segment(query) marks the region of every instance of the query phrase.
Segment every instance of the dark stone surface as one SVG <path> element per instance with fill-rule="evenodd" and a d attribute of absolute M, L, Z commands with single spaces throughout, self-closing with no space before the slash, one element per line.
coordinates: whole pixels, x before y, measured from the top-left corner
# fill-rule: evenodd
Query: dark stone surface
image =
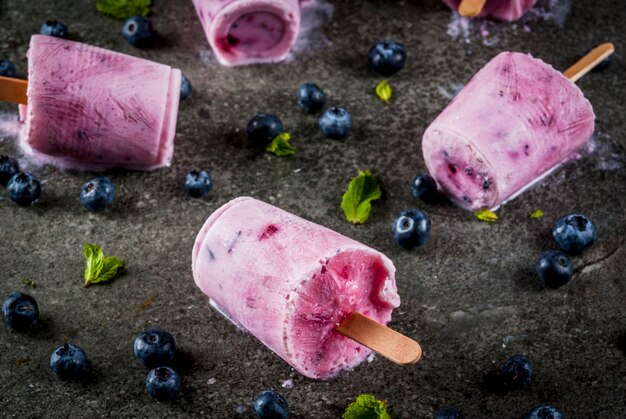
<path fill-rule="evenodd" d="M 554 404 L 570 418 L 624 417 L 626 386 L 624 249 L 626 173 L 624 169 L 626 70 L 623 58 L 626 9 L 619 0 L 575 1 L 564 27 L 541 21 L 528 22 L 530 33 L 510 24 L 498 25 L 500 43 L 489 48 L 476 39 L 470 46 L 453 40 L 445 33 L 452 14 L 437 1 L 336 1 L 334 19 L 322 29 L 332 43 L 301 54 L 289 63 L 228 69 L 202 62 L 208 47 L 190 1 L 155 1 L 152 19 L 161 39 L 153 50 L 136 50 L 120 37 L 121 23 L 95 12 L 94 1 L 0 1 L 0 50 L 25 76 L 28 39 L 45 19 L 55 18 L 67 24 L 74 39 L 177 66 L 190 77 L 194 90 L 189 100 L 181 104 L 174 161 L 170 168 L 151 172 L 110 171 L 119 194 L 112 208 L 101 214 L 89 214 L 79 203 L 79 189 L 91 173 L 64 172 L 51 167 L 29 168 L 44 181 L 42 200 L 30 208 L 20 208 L 7 199 L 0 200 L 0 296 L 19 289 L 36 296 L 41 312 L 41 326 L 33 333 L 19 334 L 0 326 L 0 413 L 7 417 L 249 417 L 256 393 L 276 387 L 287 397 L 294 417 L 336 418 L 359 393 L 367 392 L 388 400 L 393 418 L 426 418 L 443 405 L 459 406 L 469 418 L 518 418 L 540 402 Z M 238 331 L 210 307 L 192 280 L 190 254 L 195 235 L 209 213 L 228 200 L 241 195 L 253 195 L 382 250 L 395 262 L 402 305 L 394 314 L 392 327 L 421 341 L 424 359 L 415 366 L 399 367 L 379 357 L 326 383 L 303 378 L 252 337 Z M 603 73 L 589 75 L 578 82 L 597 112 L 597 147 L 499 211 L 500 220 L 495 225 L 479 222 L 469 213 L 451 206 L 429 206 L 413 200 L 410 190 L 411 178 L 424 168 L 419 139 L 427 125 L 447 102 L 437 88 L 466 80 L 501 49 L 528 51 L 563 70 L 589 47 L 609 39 L 618 49 L 612 66 Z M 598 242 L 575 261 L 574 281 L 559 290 L 541 289 L 533 273 L 537 255 L 554 247 L 548 231 L 558 217 L 573 210 L 588 215 L 598 227 Z M 182 355 L 177 366 L 182 376 L 182 395 L 172 403 L 158 403 L 145 392 L 146 369 L 132 357 L 133 338 L 143 330 L 156 325 L 175 334 Z M 295 90 L 301 82 L 315 82 L 329 93 L 329 103 L 347 107 L 354 115 L 354 134 L 345 141 L 326 140 L 318 130 L 316 118 L 302 113 L 295 103 Z M 292 158 L 279 158 L 247 148 L 243 134 L 248 119 L 259 111 L 279 114 L 299 150 Z M 389 107 L 375 97 L 374 88 L 379 79 L 366 68 L 368 48 L 379 38 L 392 38 L 407 45 L 407 67 L 391 80 L 395 95 Z M 339 206 L 342 193 L 357 169 L 371 169 L 383 184 L 384 198 L 374 204 L 372 218 L 356 228 L 344 220 Z M 422 208 L 432 216 L 432 238 L 424 248 L 408 253 L 393 242 L 389 228 L 395 214 L 408 207 Z M 126 273 L 109 285 L 82 288 L 82 245 L 92 241 L 126 261 Z M 52 350 L 67 340 L 85 348 L 96 373 L 86 385 L 55 379 L 47 363 Z M 486 375 L 517 353 L 528 355 L 536 368 L 532 384 L 526 389 L 503 394 L 491 389 Z M 185 197 L 182 186 L 184 174 L 193 168 L 209 169 L 216 183 L 209 197 L 198 201 Z M 0 142 L 0 153 L 15 153 L 11 140 Z M 540 207 L 546 217 L 532 221 L 527 216 Z M 294 389 L 281 389 L 281 382 L 293 378 Z M 32 279 L 38 286 L 32 291 L 21 282 Z M 3 115 L 16 110 L 4 103 Z"/>

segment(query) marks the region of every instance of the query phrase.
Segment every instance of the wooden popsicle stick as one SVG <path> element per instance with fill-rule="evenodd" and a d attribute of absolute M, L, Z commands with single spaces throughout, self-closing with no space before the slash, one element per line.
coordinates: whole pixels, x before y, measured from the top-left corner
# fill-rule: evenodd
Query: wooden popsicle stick
<path fill-rule="evenodd" d="M 335 329 L 341 334 L 373 350 L 388 359 L 400 365 L 406 365 L 415 363 L 421 358 L 422 352 L 420 345 L 415 341 L 359 313 L 354 312 Z"/>
<path fill-rule="evenodd" d="M 461 16 L 468 17 L 474 17 L 480 14 L 487 0 L 462 0 L 458 8 L 458 12 Z"/>
<path fill-rule="evenodd" d="M 0 76 L 0 101 L 4 102 L 8 102 L 16 104 L 27 104 L 27 80 L 20 79 L 9 77 Z"/>
<path fill-rule="evenodd" d="M 611 43 L 604 43 L 595 48 L 578 61 L 562 74 L 574 82 L 575 82 L 586 74 L 614 52 L 614 45 Z"/>

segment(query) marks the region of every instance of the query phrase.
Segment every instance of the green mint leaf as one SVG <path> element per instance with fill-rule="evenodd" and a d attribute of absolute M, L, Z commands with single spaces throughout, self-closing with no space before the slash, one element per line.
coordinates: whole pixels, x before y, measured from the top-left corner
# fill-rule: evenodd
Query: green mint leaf
<path fill-rule="evenodd" d="M 138 15 L 145 16 L 149 14 L 152 0 L 96 0 L 96 9 L 100 12 L 118 19 L 123 20 Z"/>
<path fill-rule="evenodd" d="M 291 136 L 289 133 L 282 133 L 273 139 L 271 143 L 266 146 L 265 151 L 275 154 L 277 156 L 287 156 L 292 155 L 296 153 L 296 148 L 290 144 Z"/>
<path fill-rule="evenodd" d="M 529 217 L 531 219 L 538 219 L 543 217 L 544 215 L 543 211 L 542 211 L 539 209 L 530 214 Z"/>
<path fill-rule="evenodd" d="M 359 171 L 359 174 L 351 180 L 348 189 L 344 194 L 342 200 L 341 207 L 345 215 L 346 219 L 354 224 L 363 224 L 367 219 L 371 211 L 371 201 L 381 198 L 382 193 L 381 188 L 376 180 L 369 170 Z"/>
<path fill-rule="evenodd" d="M 34 281 L 27 279 L 23 279 L 22 282 L 25 285 L 33 289 L 34 289 L 38 286 L 37 285 Z"/>
<path fill-rule="evenodd" d="M 392 91 L 391 87 L 386 80 L 382 80 L 376 87 L 375 90 L 378 97 L 382 100 L 388 104 L 392 96 Z"/>
<path fill-rule="evenodd" d="M 116 276 L 124 264 L 120 259 L 114 256 L 110 256 L 105 258 L 102 249 L 96 244 L 89 244 L 89 243 L 84 246 L 83 250 L 86 260 L 86 266 L 84 275 L 85 283 L 85 287 L 95 283 L 104 282 L 111 280 Z"/>
<path fill-rule="evenodd" d="M 493 212 L 487 209 L 483 209 L 476 211 L 474 214 L 476 218 L 482 221 L 489 222 L 494 222 L 498 220 L 498 216 Z"/>
<path fill-rule="evenodd" d="M 356 401 L 352 402 L 346 409 L 342 416 L 342 419 L 392 419 L 387 411 L 387 405 L 386 401 L 377 400 L 373 395 L 366 394 L 362 394 L 357 397 Z"/>

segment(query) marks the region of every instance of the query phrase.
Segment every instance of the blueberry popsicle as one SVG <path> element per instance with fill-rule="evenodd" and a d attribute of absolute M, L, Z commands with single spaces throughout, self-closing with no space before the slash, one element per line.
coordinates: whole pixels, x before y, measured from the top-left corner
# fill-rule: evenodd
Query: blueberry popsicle
<path fill-rule="evenodd" d="M 27 55 L 28 71 L 27 104 L 20 105 L 20 118 L 23 123 L 20 145 L 34 159 L 68 168 L 83 170 L 102 170 L 115 166 L 136 169 L 150 169 L 169 165 L 172 155 L 180 90 L 181 70 L 139 58 L 80 43 L 44 35 L 33 35 Z"/>
<path fill-rule="evenodd" d="M 268 63 L 281 61 L 286 57 L 296 39 L 300 25 L 300 8 L 309 5 L 310 1 L 303 2 L 296 0 L 193 0 L 198 15 L 208 40 L 219 62 L 224 65 L 231 66 L 255 63 Z"/>
<path fill-rule="evenodd" d="M 444 3 L 454 10 L 458 10 L 461 15 L 469 17 L 488 18 L 507 21 L 514 21 L 520 19 L 524 13 L 534 6 L 537 0 L 447 0 L 443 0 Z"/>
<path fill-rule="evenodd" d="M 303 219 L 269 204 L 247 197 L 239 197 L 225 204 L 209 217 L 196 238 L 192 256 L 193 275 L 197 285 L 210 299 L 211 305 L 241 328 L 248 331 L 302 374 L 313 379 L 325 379 L 361 363 L 372 351 L 341 334 L 335 329 L 354 313 L 360 313 L 378 324 L 387 324 L 391 319 L 392 312 L 400 303 L 395 282 L 395 269 L 391 261 L 380 252 L 321 226 Z"/>
<path fill-rule="evenodd" d="M 423 137 L 422 148 L 426 165 L 431 175 L 456 204 L 468 210 L 496 208 L 548 174 L 562 162 L 570 158 L 593 134 L 595 117 L 591 104 L 572 81 L 546 63 L 527 54 L 512 52 L 503 52 L 496 56 L 477 73 L 426 130 Z"/>

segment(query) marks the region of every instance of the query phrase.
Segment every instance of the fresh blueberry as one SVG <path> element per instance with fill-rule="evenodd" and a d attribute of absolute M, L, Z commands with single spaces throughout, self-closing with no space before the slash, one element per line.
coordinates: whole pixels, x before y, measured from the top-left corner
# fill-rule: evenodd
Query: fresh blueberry
<path fill-rule="evenodd" d="M 0 155 L 0 184 L 3 186 L 7 186 L 8 182 L 11 177 L 19 172 L 19 165 L 17 161 L 13 158 L 5 155 Z"/>
<path fill-rule="evenodd" d="M 437 185 L 435 181 L 429 174 L 425 173 L 420 173 L 413 178 L 412 188 L 412 192 L 414 197 L 428 203 L 433 203 L 438 200 L 439 194 L 437 189 Z"/>
<path fill-rule="evenodd" d="M 552 230 L 552 235 L 558 247 L 566 253 L 573 255 L 581 253 L 592 245 L 596 238 L 596 228 L 589 218 L 583 215 L 577 214 L 569 214 L 559 219 L 555 224 Z"/>
<path fill-rule="evenodd" d="M 571 259 L 563 253 L 559 251 L 546 251 L 540 255 L 536 263 L 536 271 L 540 281 L 550 288 L 557 288 L 562 286 L 569 282 L 573 274 L 573 265 Z"/>
<path fill-rule="evenodd" d="M 179 394 L 181 383 L 178 373 L 170 367 L 161 366 L 156 368 L 155 368 L 149 372 L 146 381 L 146 389 L 156 399 L 164 401 L 173 399 Z"/>
<path fill-rule="evenodd" d="M 502 382 L 507 388 L 512 389 L 525 387 L 530 383 L 533 370 L 533 365 L 527 357 L 522 355 L 514 355 L 507 360 L 500 370 L 499 376 Z"/>
<path fill-rule="evenodd" d="M 20 206 L 26 207 L 30 205 L 40 197 L 41 193 L 41 185 L 38 179 L 30 173 L 19 173 L 12 176 L 9 180 L 7 185 L 7 189 L 10 199 L 17 203 Z"/>
<path fill-rule="evenodd" d="M 16 72 L 14 64 L 9 60 L 7 59 L 1 59 L 0 62 L 0 76 L 10 77 L 14 77 L 16 76 Z"/>
<path fill-rule="evenodd" d="M 561 411 L 554 407 L 549 405 L 542 405 L 534 408 L 529 412 L 525 419 L 563 419 L 563 415 Z"/>
<path fill-rule="evenodd" d="M 184 188 L 189 195 L 194 198 L 200 198 L 205 196 L 209 193 L 212 188 L 213 183 L 212 178 L 206 171 L 202 170 L 200 171 L 194 170 L 187 173 L 185 177 Z"/>
<path fill-rule="evenodd" d="M 181 83 L 180 100 L 182 101 L 188 98 L 191 93 L 192 89 L 191 83 L 190 82 L 186 75 L 182 74 L 181 75 Z"/>
<path fill-rule="evenodd" d="M 254 408 L 257 415 L 260 419 L 287 419 L 289 416 L 289 408 L 286 399 L 279 393 L 273 390 L 267 390 L 260 393 L 255 402 Z"/>
<path fill-rule="evenodd" d="M 159 329 L 149 329 L 137 336 L 134 342 L 134 351 L 135 357 L 147 367 L 152 368 L 159 366 L 163 366 L 170 365 L 175 356 L 176 350 L 176 344 L 175 339 L 169 332 Z"/>
<path fill-rule="evenodd" d="M 297 91 L 297 101 L 299 106 L 307 113 L 311 114 L 316 113 L 322 110 L 326 102 L 326 96 L 323 90 L 316 85 L 311 83 L 305 83 L 300 85 Z"/>
<path fill-rule="evenodd" d="M 249 121 L 247 127 L 247 133 L 250 143 L 254 146 L 263 148 L 274 140 L 279 135 L 283 132 L 283 125 L 280 119 L 276 116 L 272 114 L 258 114 Z"/>
<path fill-rule="evenodd" d="M 346 109 L 338 107 L 331 107 L 324 112 L 319 121 L 320 130 L 325 134 L 327 138 L 336 139 L 342 139 L 347 137 L 350 133 L 352 129 L 352 118 L 350 114 Z"/>
<path fill-rule="evenodd" d="M 53 371 L 59 375 L 62 379 L 74 379 L 79 380 L 87 377 L 91 369 L 91 364 L 84 350 L 76 345 L 67 343 L 55 349 L 50 358 L 50 365 Z"/>
<path fill-rule="evenodd" d="M 131 16 L 124 24 L 122 28 L 122 36 L 132 45 L 140 48 L 150 46 L 154 38 L 154 32 L 150 20 L 143 16 Z"/>
<path fill-rule="evenodd" d="M 404 45 L 391 41 L 379 41 L 369 50 L 369 66 L 376 72 L 384 77 L 389 77 L 401 70 L 404 66 L 406 61 L 406 53 Z"/>
<path fill-rule="evenodd" d="M 60 38 L 67 38 L 68 34 L 68 30 L 66 26 L 62 23 L 56 20 L 51 20 L 45 22 L 41 24 L 40 29 L 40 34 L 45 35 L 52 36 Z"/>
<path fill-rule="evenodd" d="M 410 249 L 424 245 L 429 239 L 430 235 L 431 223 L 429 218 L 426 213 L 415 209 L 410 209 L 401 212 L 398 218 L 396 218 L 392 225 L 392 232 L 394 238 L 403 248 Z"/>
<path fill-rule="evenodd" d="M 435 413 L 433 419 L 465 419 L 465 417 L 462 411 L 456 408 L 452 407 L 444 407 Z"/>
<path fill-rule="evenodd" d="M 104 210 L 111 205 L 114 200 L 116 193 L 116 189 L 114 183 L 107 177 L 103 176 L 99 176 L 91 179 L 81 186 L 80 201 L 84 207 L 93 212 L 98 212 Z"/>
<path fill-rule="evenodd" d="M 2 311 L 5 323 L 10 327 L 16 331 L 25 331 L 31 328 L 37 323 L 39 316 L 39 311 L 37 303 L 32 296 L 19 292 L 13 292 L 4 302 L 2 306 Z"/>

